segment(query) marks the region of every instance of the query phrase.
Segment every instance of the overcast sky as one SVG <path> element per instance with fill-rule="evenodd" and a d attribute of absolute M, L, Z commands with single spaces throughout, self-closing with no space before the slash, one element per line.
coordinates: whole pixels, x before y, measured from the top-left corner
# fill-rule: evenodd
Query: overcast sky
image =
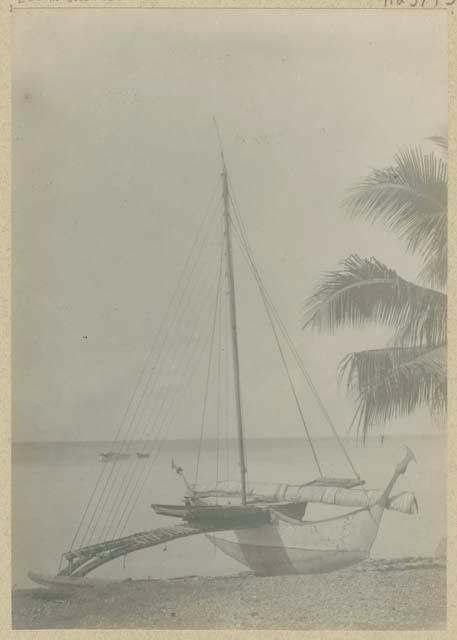
<path fill-rule="evenodd" d="M 397 151 L 445 130 L 447 121 L 447 28 L 445 12 L 207 10 L 29 10 L 14 12 L 13 124 L 14 298 L 14 439 L 19 440 L 101 440 L 113 437 L 129 399 L 221 167 L 212 116 L 218 119 L 231 179 L 264 280 L 341 433 L 346 433 L 354 407 L 335 381 L 336 364 L 346 352 L 384 344 L 389 334 L 377 328 L 319 336 L 301 330 L 303 304 L 323 273 L 351 253 L 378 258 L 413 280 L 421 266 L 389 232 L 346 217 L 340 204 L 346 190 L 372 168 L 388 165 Z M 280 364 L 267 365 L 269 325 L 257 320 L 257 308 L 239 264 L 241 357 L 247 436 L 301 435 L 280 406 Z M 390 426 L 388 432 L 434 431 L 429 416 L 422 414 Z M 177 437 L 196 436 L 198 412 L 191 413 L 171 435 Z M 194 408 L 201 405 L 202 382 L 191 394 Z M 217 271 L 212 255 L 205 269 Z M 260 347 L 260 361 L 255 359 L 255 345 Z"/>

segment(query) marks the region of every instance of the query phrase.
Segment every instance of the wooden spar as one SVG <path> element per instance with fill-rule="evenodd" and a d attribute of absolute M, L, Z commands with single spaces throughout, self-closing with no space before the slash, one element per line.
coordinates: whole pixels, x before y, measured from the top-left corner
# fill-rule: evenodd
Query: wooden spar
<path fill-rule="evenodd" d="M 231 229 L 230 206 L 227 171 L 221 145 L 221 154 L 223 170 L 222 173 L 223 194 L 224 213 L 224 229 L 226 252 L 226 261 L 229 290 L 230 317 L 233 359 L 236 407 L 239 462 L 241 478 L 241 492 L 242 504 L 246 506 L 246 470 L 244 446 L 243 424 L 241 402 L 240 375 L 238 346 L 237 325 L 234 271 L 232 249 Z"/>
<path fill-rule="evenodd" d="M 117 539 L 91 545 L 67 553 L 63 555 L 69 564 L 58 572 L 58 576 L 72 576 L 81 577 L 86 575 L 100 566 L 117 558 L 139 550 L 163 544 L 180 538 L 212 532 L 223 529 L 223 525 L 215 526 L 181 524 L 171 527 L 163 527 L 130 535 Z"/>

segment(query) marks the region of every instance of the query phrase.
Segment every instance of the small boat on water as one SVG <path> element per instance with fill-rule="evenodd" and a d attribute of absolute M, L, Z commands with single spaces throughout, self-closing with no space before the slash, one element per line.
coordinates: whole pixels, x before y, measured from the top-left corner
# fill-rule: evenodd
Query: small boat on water
<path fill-rule="evenodd" d="M 127 453 L 121 453 L 113 452 L 109 451 L 111 452 L 100 452 L 99 457 L 100 461 L 105 462 L 128 459 L 131 455 Z"/>

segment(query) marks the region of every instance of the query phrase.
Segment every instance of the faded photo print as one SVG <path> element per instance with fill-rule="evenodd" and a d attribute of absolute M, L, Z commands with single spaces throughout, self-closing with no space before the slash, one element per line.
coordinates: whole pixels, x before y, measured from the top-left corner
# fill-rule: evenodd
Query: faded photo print
<path fill-rule="evenodd" d="M 14 629 L 159 629 L 412 630 L 446 628 L 446 514 L 448 85 L 447 16 L 444 11 L 267 9 L 27 9 L 13 10 L 12 195 L 13 254 L 12 605 Z"/>

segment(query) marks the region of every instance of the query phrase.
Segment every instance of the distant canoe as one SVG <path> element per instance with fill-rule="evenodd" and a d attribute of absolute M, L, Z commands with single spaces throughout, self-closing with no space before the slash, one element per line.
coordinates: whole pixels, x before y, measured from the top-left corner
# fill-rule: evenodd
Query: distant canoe
<path fill-rule="evenodd" d="M 107 452 L 105 453 L 100 453 L 99 455 L 100 461 L 105 462 L 117 460 L 122 460 L 130 458 L 130 454 L 125 453 Z"/>
<path fill-rule="evenodd" d="M 150 454 L 145 452 L 136 452 L 137 458 L 149 458 L 150 456 Z"/>

